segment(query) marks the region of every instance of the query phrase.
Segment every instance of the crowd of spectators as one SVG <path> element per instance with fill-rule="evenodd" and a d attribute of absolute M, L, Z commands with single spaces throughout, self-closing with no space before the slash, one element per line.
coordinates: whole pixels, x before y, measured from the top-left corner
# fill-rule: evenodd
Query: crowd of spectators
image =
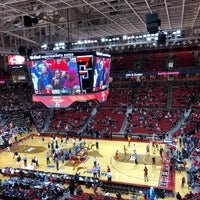
<path fill-rule="evenodd" d="M 50 111 L 51 110 L 46 109 L 42 110 L 41 109 L 37 110 L 31 110 L 30 112 L 33 123 L 37 131 L 40 133 L 43 131 L 45 123 L 45 121 L 47 117 L 48 115 L 49 117 Z"/>
<path fill-rule="evenodd" d="M 136 100 L 133 105 L 135 106 L 133 107 L 141 107 L 158 108 L 165 108 L 167 107 L 168 91 L 168 85 L 166 84 L 161 84 L 156 82 L 154 83 L 143 82 L 145 83 L 142 83 L 136 92 Z"/>
<path fill-rule="evenodd" d="M 33 199 L 35 200 L 44 199 L 48 200 L 53 199 L 58 199 L 63 196 L 64 191 L 63 186 L 55 183 L 47 182 L 42 182 L 39 180 L 35 180 L 28 178 L 11 177 L 3 182 L 0 186 L 0 194 L 1 198 L 6 198 L 10 197 L 12 199 Z"/>
<path fill-rule="evenodd" d="M 170 109 L 166 109 L 169 99 L 167 88 L 169 85 L 165 83 L 164 85 L 160 84 L 160 83 L 144 81 L 144 82 L 132 88 L 115 88 L 113 82 L 111 92 L 106 102 L 99 106 L 93 102 L 87 103 L 78 103 L 74 105 L 69 109 L 61 109 L 53 110 L 46 108 L 43 104 L 31 101 L 31 89 L 25 84 L 5 84 L 1 85 L 1 110 L 0 114 L 1 120 L 1 130 L 9 130 L 11 121 L 16 126 L 28 131 L 33 124 L 38 132 L 48 131 L 59 132 L 65 132 L 67 131 L 73 134 L 77 132 L 88 123 L 85 129 L 88 135 L 93 135 L 96 133 L 102 137 L 109 137 L 112 132 L 116 133 L 120 131 L 124 120 L 126 119 L 126 113 L 128 108 L 134 106 L 134 109 L 128 117 L 128 123 L 125 130 L 131 133 L 136 133 L 153 134 L 151 133 L 163 134 L 171 129 L 179 121 L 182 116 L 183 109 L 187 108 L 189 103 L 190 103 L 199 89 L 198 84 L 192 82 L 192 83 L 181 82 L 181 92 L 184 88 L 184 95 L 188 90 L 188 94 L 182 97 L 188 99 L 184 104 L 185 107 L 182 109 L 174 107 Z M 197 111 L 193 110 L 190 115 L 181 128 L 182 129 L 189 131 L 194 129 L 198 122 Z M 27 125 L 27 115 L 26 117 L 26 121 L 24 115 L 26 111 L 30 114 L 30 123 Z M 23 99 L 19 96 L 22 87 L 25 94 L 26 94 Z M 172 83 L 175 88 L 179 85 L 177 81 Z M 96 106 L 97 112 L 93 113 Z M 186 128 L 183 128 L 184 124 Z"/>
<path fill-rule="evenodd" d="M 108 100 L 107 98 L 107 101 L 102 103 L 101 107 L 114 107 L 112 108 L 119 107 L 127 107 L 130 103 L 132 94 L 134 90 L 133 88 L 126 88 L 122 87 L 116 88 L 117 87 L 113 88 L 110 88 Z"/>
<path fill-rule="evenodd" d="M 148 51 L 147 50 L 145 51 L 143 46 L 141 45 L 142 49 L 138 48 L 134 49 L 134 51 L 130 48 L 123 51 L 124 52 L 117 51 L 117 54 L 115 55 L 116 51 L 114 54 L 112 64 L 112 73 L 126 72 L 130 72 L 130 71 L 134 73 L 143 72 L 157 72 L 170 70 L 189 69 L 187 68 L 194 69 L 197 65 L 198 61 L 198 57 L 196 56 L 195 51 L 196 50 L 192 51 L 190 49 L 182 51 L 178 50 L 174 50 L 173 52 L 168 52 L 156 49 L 152 49 Z M 169 66 L 168 63 L 172 63 L 172 66 Z M 198 56 L 197 49 L 196 51 L 196 52 Z"/>
<path fill-rule="evenodd" d="M 72 107 L 73 108 L 65 109 L 53 110 L 52 114 L 50 118 L 50 122 L 48 126 L 48 129 L 49 131 L 56 130 L 56 132 L 60 132 L 64 131 L 68 133 L 68 134 L 75 133 L 84 126 L 87 122 L 90 116 L 93 109 L 93 103 L 91 102 L 86 102 L 88 103 L 77 104 Z"/>
<path fill-rule="evenodd" d="M 46 200 L 51 199 L 77 199 L 76 195 L 80 196 L 83 192 L 80 185 L 82 184 L 86 184 L 86 181 L 89 181 L 90 185 L 99 184 L 99 180 L 96 178 L 82 176 L 76 175 L 78 174 L 73 175 L 58 173 L 52 173 L 41 171 L 32 170 L 16 168 L 10 168 L 6 167 L 1 169 L 0 173 L 5 177 L 10 177 L 5 179 L 5 180 L 0 182 L 0 197 L 8 197 L 18 199 L 42 199 Z"/>
<path fill-rule="evenodd" d="M 23 110 L 23 105 L 20 101 L 18 90 L 21 86 L 22 85 L 8 84 L 0 84 L 0 97 L 1 112 L 19 111 Z"/>
<path fill-rule="evenodd" d="M 173 81 L 172 94 L 172 103 L 173 107 L 180 107 L 185 108 L 186 105 L 190 106 L 190 104 L 198 93 L 199 91 L 199 84 L 195 82 L 189 82 L 191 83 L 186 82 L 180 83 L 175 81 L 174 83 Z"/>
<path fill-rule="evenodd" d="M 191 191 L 182 197 L 179 192 L 176 199 L 183 200 L 193 200 L 200 199 L 200 141 L 197 139 L 192 135 L 184 135 L 180 137 L 181 142 L 179 143 L 183 145 L 181 155 L 180 157 L 184 158 L 188 158 L 189 162 L 189 165 L 187 169 L 186 170 L 186 174 L 187 178 L 186 178 L 188 186 L 191 190 Z"/>
<path fill-rule="evenodd" d="M 134 108 L 132 112 L 128 114 L 128 121 L 127 125 L 126 130 L 128 134 L 150 134 L 150 135 L 155 133 L 158 135 L 163 135 L 167 132 L 180 120 L 182 114 L 181 112 L 183 111 L 176 109 L 163 109 L 165 110 L 159 109 L 151 109 L 153 110 L 146 108 Z"/>
<path fill-rule="evenodd" d="M 89 127 L 88 131 L 91 132 L 98 131 L 101 138 L 106 137 L 108 137 L 110 133 L 115 132 L 119 132 L 126 115 L 126 108 L 120 107 L 111 108 L 107 108 L 99 107 L 96 114 L 93 117 L 89 122 Z"/>
<path fill-rule="evenodd" d="M 19 128 L 23 126 L 24 130 L 29 130 L 29 126 L 34 125 L 38 132 L 43 132 L 45 128 L 45 123 L 48 123 L 47 118 L 50 117 L 49 127 L 52 127 L 51 131 L 63 131 L 70 133 L 76 134 L 84 125 L 88 123 L 85 130 L 90 135 L 96 134 L 102 138 L 109 137 L 111 132 L 119 132 L 126 115 L 127 110 L 130 105 L 135 105 L 134 111 L 127 116 L 128 122 L 126 130 L 129 134 L 136 133 L 154 134 L 155 133 L 162 135 L 172 128 L 183 117 L 183 113 L 199 90 L 199 84 L 194 84 L 192 88 L 185 84 L 181 88 L 182 96 L 179 97 L 179 104 L 178 109 L 175 105 L 172 109 L 167 109 L 168 97 L 167 84 L 162 85 L 155 83 L 152 84 L 147 83 L 139 85 L 141 86 L 133 90 L 127 89 L 120 93 L 121 90 L 112 88 L 112 93 L 108 98 L 109 104 L 105 104 L 96 109 L 97 112 L 90 116 L 96 105 L 92 103 L 84 104 L 77 104 L 69 110 L 64 109 L 56 110 L 50 110 L 40 103 L 32 102 L 29 89 L 24 85 L 6 84 L 0 85 L 0 94 L 1 98 L 0 103 L 0 120 L 1 136 L 5 136 L 5 132 L 10 136 L 14 135 L 11 130 L 17 130 L 16 134 L 20 133 Z M 18 188 L 19 192 L 15 195 L 20 195 L 21 198 L 36 198 L 40 199 L 40 197 L 49 198 L 53 199 L 55 195 L 61 195 L 64 190 L 60 188 L 49 192 L 48 187 L 54 187 L 54 185 L 42 185 L 40 189 L 37 182 L 30 183 L 36 188 L 28 188 L 24 187 L 24 180 L 17 178 L 11 178 L 0 186 L 5 189 L 3 195 L 11 195 L 15 194 Z M 200 143 L 188 137 L 184 145 L 184 151 L 189 152 L 190 166 L 188 173 L 188 183 L 192 188 L 192 193 L 187 194 L 184 198 L 189 199 L 199 197 L 200 174 L 199 173 L 199 161 Z M 198 110 L 193 109 L 190 114 L 181 127 L 182 129 L 181 134 L 186 132 L 191 133 L 199 124 L 199 120 Z M 27 93 L 27 98 L 21 98 L 19 91 L 23 88 L 25 88 L 24 92 Z M 173 93 L 180 94 L 176 88 Z M 198 105 L 198 97 L 194 104 Z M 51 126 L 52 121 L 56 123 Z M 32 181 L 27 178 L 26 181 Z M 31 124 L 27 124 L 27 121 Z M 27 120 L 27 115 L 29 120 Z"/>

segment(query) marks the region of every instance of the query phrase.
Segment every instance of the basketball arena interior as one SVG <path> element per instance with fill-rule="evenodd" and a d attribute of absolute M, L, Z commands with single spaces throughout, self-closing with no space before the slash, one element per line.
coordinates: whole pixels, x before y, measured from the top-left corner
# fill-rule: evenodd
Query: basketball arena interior
<path fill-rule="evenodd" d="M 94 0 L 1 0 L 0 5 L 0 116 L 0 199 L 19 200 L 29 199 L 36 200 L 137 200 L 153 200 L 159 199 L 175 200 L 196 200 L 200 199 L 200 63 L 200 0 L 106 0 L 102 1 Z"/>

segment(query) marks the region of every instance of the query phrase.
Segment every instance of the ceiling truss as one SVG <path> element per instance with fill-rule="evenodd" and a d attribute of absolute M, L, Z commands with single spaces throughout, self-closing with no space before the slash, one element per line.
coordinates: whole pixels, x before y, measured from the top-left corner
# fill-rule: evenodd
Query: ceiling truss
<path fill-rule="evenodd" d="M 170 31 L 179 29 L 185 31 L 187 37 L 200 37 L 200 4 L 199 0 L 125 0 L 57 0 L 1 0 L 0 5 L 0 44 L 1 51 L 13 50 L 14 52 L 21 45 L 37 49 L 44 43 L 49 43 L 61 41 L 64 42 L 71 42 L 88 39 L 95 39 L 105 37 L 110 37 L 122 35 L 133 35 L 146 34 L 147 32 L 146 21 L 146 14 L 158 13 L 159 18 L 161 21 L 161 29 L 165 31 Z M 29 27 L 24 26 L 24 16 L 28 16 L 32 18 L 37 18 L 39 22 Z"/>

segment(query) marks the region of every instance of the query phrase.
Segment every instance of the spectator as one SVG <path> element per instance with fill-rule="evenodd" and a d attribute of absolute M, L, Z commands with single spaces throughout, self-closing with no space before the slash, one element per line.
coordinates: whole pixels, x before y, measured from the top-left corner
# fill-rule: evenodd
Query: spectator
<path fill-rule="evenodd" d="M 36 90 L 41 94 L 45 93 L 44 92 L 47 88 L 47 86 L 51 86 L 52 72 L 50 68 L 46 66 L 46 63 L 42 62 L 44 63 L 40 63 L 36 66 L 33 66 L 32 69 L 32 74 L 36 76 L 37 76 L 38 80 L 37 84 L 37 88 L 34 89 Z"/>
<path fill-rule="evenodd" d="M 74 89 L 76 88 L 74 87 L 80 87 L 79 79 L 76 75 L 76 72 L 74 68 L 71 68 L 73 69 L 69 69 L 66 73 L 66 76 L 67 78 L 64 83 L 64 88 L 69 89 L 70 91 Z"/>
<path fill-rule="evenodd" d="M 64 79 L 62 77 L 62 73 L 60 69 L 55 69 L 54 74 L 54 76 L 51 81 L 52 88 L 55 90 L 59 90 L 63 89 L 64 81 Z"/>
<path fill-rule="evenodd" d="M 116 194 L 117 200 L 120 200 L 121 198 L 121 193 L 117 192 Z"/>
<path fill-rule="evenodd" d="M 83 190 L 79 184 L 78 187 L 76 188 L 76 192 L 79 196 L 80 195 L 83 193 Z"/>
<path fill-rule="evenodd" d="M 163 154 L 164 150 L 163 147 L 160 147 L 160 151 L 159 151 L 161 159 L 163 159 Z"/>
<path fill-rule="evenodd" d="M 173 173 L 173 169 L 172 164 L 170 164 L 169 169 L 170 177 L 172 178 Z"/>
<path fill-rule="evenodd" d="M 178 200 L 182 200 L 182 197 L 179 192 L 176 194 L 176 199 Z"/>
<path fill-rule="evenodd" d="M 95 181 L 92 185 L 95 195 L 96 193 L 97 195 L 98 185 Z"/>
<path fill-rule="evenodd" d="M 74 195 L 75 187 L 74 180 L 71 180 L 69 185 L 70 195 Z"/>

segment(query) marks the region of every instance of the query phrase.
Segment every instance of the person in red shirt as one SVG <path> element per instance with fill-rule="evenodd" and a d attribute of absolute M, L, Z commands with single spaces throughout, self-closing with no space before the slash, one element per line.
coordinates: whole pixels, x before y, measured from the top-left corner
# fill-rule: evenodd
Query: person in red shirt
<path fill-rule="evenodd" d="M 73 67 L 71 70 L 70 68 L 67 72 L 66 70 L 66 76 L 67 78 L 64 83 L 64 88 L 66 88 L 70 90 L 76 89 L 74 88 L 76 87 L 80 87 L 80 84 L 78 76 L 76 75 L 76 71 Z"/>
<path fill-rule="evenodd" d="M 195 159 L 194 158 L 193 165 L 196 166 L 198 165 L 198 161 Z"/>
<path fill-rule="evenodd" d="M 148 180 L 148 169 L 145 165 L 144 172 L 144 181 L 147 182 Z"/>
<path fill-rule="evenodd" d="M 54 181 L 54 179 L 52 175 L 51 175 L 49 179 L 49 180 L 52 184 Z"/>
<path fill-rule="evenodd" d="M 126 156 L 127 150 L 125 144 L 124 147 L 124 153 Z"/>
<path fill-rule="evenodd" d="M 185 168 L 187 164 L 188 163 L 184 160 L 183 166 L 184 168 L 185 170 Z"/>
<path fill-rule="evenodd" d="M 56 69 L 60 69 L 62 71 L 67 71 L 68 69 L 68 64 L 65 59 L 56 59 L 53 64 L 53 68 Z"/>
<path fill-rule="evenodd" d="M 111 167 L 107 166 L 107 173 L 112 171 L 110 169 L 110 168 Z"/>
<path fill-rule="evenodd" d="M 115 160 L 118 161 L 119 155 L 118 149 L 115 154 Z"/>

